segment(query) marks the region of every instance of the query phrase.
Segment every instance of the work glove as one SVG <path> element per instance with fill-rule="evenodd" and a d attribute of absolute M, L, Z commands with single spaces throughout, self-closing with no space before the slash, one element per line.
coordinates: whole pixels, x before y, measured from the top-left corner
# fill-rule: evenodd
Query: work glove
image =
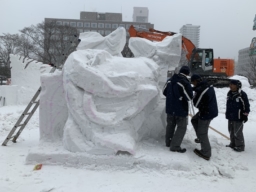
<path fill-rule="evenodd" d="M 245 124 L 248 120 L 248 115 L 243 115 L 243 121 Z"/>
<path fill-rule="evenodd" d="M 248 120 L 248 113 L 246 113 L 242 112 L 241 114 L 241 118 L 244 123 L 246 123 Z"/>

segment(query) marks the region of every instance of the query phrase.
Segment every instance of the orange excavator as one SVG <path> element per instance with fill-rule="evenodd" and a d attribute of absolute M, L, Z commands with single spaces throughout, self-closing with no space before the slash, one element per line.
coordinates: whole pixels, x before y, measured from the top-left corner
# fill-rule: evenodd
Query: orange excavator
<path fill-rule="evenodd" d="M 230 59 L 214 59 L 213 49 L 209 48 L 196 48 L 194 44 L 190 40 L 183 36 L 182 37 L 182 48 L 186 53 L 187 64 L 190 68 L 192 74 L 199 74 L 209 82 L 217 87 L 226 87 L 229 83 L 228 76 L 234 76 L 234 60 Z M 165 37 L 174 35 L 177 33 L 171 32 L 165 32 L 159 31 L 154 29 L 136 28 L 131 24 L 129 31 L 130 37 L 139 37 L 147 39 L 153 41 L 162 41 Z"/>

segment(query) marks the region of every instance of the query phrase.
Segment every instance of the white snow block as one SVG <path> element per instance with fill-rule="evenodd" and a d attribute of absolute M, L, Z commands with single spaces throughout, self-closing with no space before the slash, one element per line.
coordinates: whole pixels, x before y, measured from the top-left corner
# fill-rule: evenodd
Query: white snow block
<path fill-rule="evenodd" d="M 39 111 L 40 131 L 40 137 L 41 141 L 58 141 L 62 140 L 63 134 L 63 129 L 66 122 L 67 121 L 68 111 L 66 103 L 64 96 L 63 82 L 62 77 L 62 71 L 56 71 L 53 73 L 49 73 L 41 75 L 41 87 Z"/>

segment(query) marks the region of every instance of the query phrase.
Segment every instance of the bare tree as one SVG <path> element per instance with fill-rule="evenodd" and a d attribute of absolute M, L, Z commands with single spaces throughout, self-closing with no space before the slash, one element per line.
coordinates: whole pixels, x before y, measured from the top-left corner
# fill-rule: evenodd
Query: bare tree
<path fill-rule="evenodd" d="M 33 50 L 34 48 L 33 43 L 28 37 L 23 34 L 21 34 L 18 39 L 18 46 L 16 50 L 17 50 L 17 54 L 18 54 L 24 57 L 23 61 L 24 63 L 25 58 L 31 58 L 36 59 L 34 55 L 33 54 Z"/>
<path fill-rule="evenodd" d="M 27 45 L 26 49 L 30 53 L 24 56 L 37 60 L 44 63 L 54 64 L 59 67 L 65 61 L 65 57 L 63 55 L 64 50 L 69 50 L 66 52 L 70 53 L 74 51 L 75 47 L 70 47 L 70 38 L 77 34 L 77 29 L 69 26 L 62 26 L 58 25 L 54 22 L 48 23 L 43 22 L 34 26 L 26 27 L 20 31 L 25 44 L 23 45 Z"/>
<path fill-rule="evenodd" d="M 10 71 L 10 54 L 16 54 L 17 52 L 17 48 L 19 35 L 17 34 L 11 35 L 13 34 L 5 34 L 2 36 L 0 36 L 0 75 L 1 75 L 5 76 L 9 78 L 11 76 Z"/>

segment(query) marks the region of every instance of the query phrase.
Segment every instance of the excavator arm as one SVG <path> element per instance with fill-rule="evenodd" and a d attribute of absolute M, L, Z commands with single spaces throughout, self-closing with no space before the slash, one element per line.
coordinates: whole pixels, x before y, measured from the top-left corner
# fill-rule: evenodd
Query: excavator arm
<path fill-rule="evenodd" d="M 131 37 L 139 37 L 147 39 L 153 41 L 162 41 L 165 37 L 174 35 L 177 33 L 171 32 L 164 32 L 153 29 L 152 28 L 148 30 L 143 28 L 135 28 L 132 24 L 129 29 L 130 38 Z M 186 53 L 186 57 L 188 61 L 190 60 L 193 50 L 196 48 L 194 44 L 188 39 L 183 36 L 182 37 L 182 45 L 183 51 L 184 49 Z"/>

